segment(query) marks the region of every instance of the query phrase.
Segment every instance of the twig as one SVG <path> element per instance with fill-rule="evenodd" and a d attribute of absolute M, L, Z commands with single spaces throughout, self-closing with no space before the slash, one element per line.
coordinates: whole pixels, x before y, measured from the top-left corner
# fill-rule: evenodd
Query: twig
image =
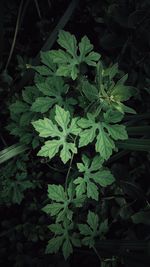
<path fill-rule="evenodd" d="M 12 57 L 12 56 L 14 49 L 15 45 L 18 32 L 20 19 L 21 15 L 21 13 L 23 5 L 23 0 L 21 0 L 18 13 L 16 25 L 14 35 L 13 40 L 10 51 L 8 59 L 5 67 L 5 72 L 7 69 L 9 64 Z"/>
<path fill-rule="evenodd" d="M 38 15 L 40 19 L 41 21 L 42 19 L 42 18 L 39 6 L 38 1 L 39 0 L 34 0 L 37 11 Z"/>

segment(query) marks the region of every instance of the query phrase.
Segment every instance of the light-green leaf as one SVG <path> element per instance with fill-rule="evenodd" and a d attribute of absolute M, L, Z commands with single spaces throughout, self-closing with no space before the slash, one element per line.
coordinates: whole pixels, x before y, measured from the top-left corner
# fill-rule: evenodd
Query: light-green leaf
<path fill-rule="evenodd" d="M 114 148 L 115 150 L 115 146 L 114 142 L 104 130 L 101 126 L 100 131 L 97 137 L 97 141 L 95 146 L 96 150 L 96 152 L 99 152 L 101 156 L 105 159 L 108 159 L 111 155 Z"/>
<path fill-rule="evenodd" d="M 53 200 L 57 202 L 65 202 L 66 200 L 66 195 L 64 189 L 61 185 L 48 185 L 48 197 L 52 200 Z"/>
<path fill-rule="evenodd" d="M 109 170 L 101 170 L 92 175 L 93 179 L 96 183 L 100 184 L 100 186 L 105 187 L 112 184 L 115 180 L 114 176 L 113 176 Z"/>
<path fill-rule="evenodd" d="M 62 30 L 60 30 L 59 33 L 58 39 L 57 41 L 59 45 L 65 49 L 66 49 L 66 51 L 74 57 L 76 56 L 77 48 L 77 42 L 75 36 L 66 31 Z"/>
<path fill-rule="evenodd" d="M 112 125 L 108 125 L 104 123 L 103 122 L 103 126 L 107 129 L 110 136 L 115 140 L 126 140 L 128 137 L 126 129 L 127 128 L 123 125 L 117 125 L 119 124 Z"/>
<path fill-rule="evenodd" d="M 71 158 L 72 153 L 77 153 L 77 149 L 75 143 L 74 143 L 71 138 L 69 143 L 66 137 L 70 137 L 70 135 L 77 135 L 80 131 L 79 127 L 76 125 L 77 121 L 77 119 L 75 119 L 71 120 L 69 111 L 65 111 L 64 109 L 57 105 L 56 104 L 56 108 L 55 121 L 57 122 L 58 126 L 54 124 L 50 119 L 44 118 L 42 121 L 41 119 L 32 123 L 35 128 L 39 133 L 40 137 L 55 137 L 55 139 L 51 140 L 45 142 L 45 144 L 38 153 L 39 156 L 43 156 L 47 157 L 52 158 L 60 151 L 60 156 L 61 160 L 65 163 Z"/>
<path fill-rule="evenodd" d="M 53 124 L 53 123 L 50 119 L 46 118 L 42 119 L 40 119 L 34 122 L 32 122 L 32 124 L 36 130 L 37 131 L 39 132 L 39 136 L 44 137 L 45 137 L 45 138 L 50 136 L 52 137 L 59 136 L 60 134 L 60 133 L 57 126 Z"/>

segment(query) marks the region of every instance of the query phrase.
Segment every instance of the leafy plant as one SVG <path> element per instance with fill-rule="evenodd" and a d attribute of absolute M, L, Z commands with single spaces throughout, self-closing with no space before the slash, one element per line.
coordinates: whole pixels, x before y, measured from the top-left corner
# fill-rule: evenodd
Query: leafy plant
<path fill-rule="evenodd" d="M 148 259 L 150 213 L 149 195 L 150 158 L 149 95 L 150 76 L 149 65 L 149 1 L 92 1 L 86 0 L 83 7 L 81 1 L 72 0 L 53 32 L 53 20 L 60 20 L 61 6 L 65 9 L 66 1 L 60 0 L 56 3 L 32 1 L 38 15 L 33 17 L 28 6 L 31 1 L 20 1 L 20 6 L 18 11 L 18 2 L 9 0 L 0 2 L 1 21 L 0 26 L 1 37 L 0 48 L 0 93 L 2 93 L 1 110 L 2 117 L 0 139 L 1 143 L 0 160 L 1 173 L 0 178 L 1 233 L 0 258 L 1 265 L 16 266 L 67 266 L 89 265 L 98 266 L 98 259 L 103 267 L 147 266 Z M 39 53 L 32 61 L 30 57 L 37 53 L 42 41 L 47 40 L 41 50 L 45 51 L 51 49 L 56 39 L 58 29 L 64 27 L 79 2 L 77 15 L 70 21 L 69 26 L 77 35 L 61 30 L 53 50 Z M 7 117 L 9 120 L 7 128 L 14 137 L 10 137 L 4 128 Z M 29 11 L 28 23 L 24 23 L 24 15 Z M 92 37 L 93 46 L 87 36 Z M 43 255 L 46 246 L 45 253 L 58 255 Z M 49 21 L 49 11 L 50 7 L 51 18 Z M 52 32 L 48 39 L 48 31 Z M 10 116 L 7 109 L 6 104 L 9 108 Z M 97 54 L 97 49 L 102 52 Z M 87 35 L 82 38 L 83 33 Z"/>
<path fill-rule="evenodd" d="M 44 65 L 33 68 L 41 75 L 35 75 L 35 89 L 39 95 L 35 97 L 30 109 L 33 114 L 39 114 L 38 120 L 32 119 L 32 125 L 39 134 L 39 137 L 48 139 L 38 152 L 38 156 L 47 158 L 50 160 L 55 157 L 60 158 L 62 162 L 68 166 L 68 170 L 66 176 L 65 186 L 59 185 L 48 185 L 48 197 L 51 202 L 42 209 L 56 221 L 48 228 L 56 235 L 49 242 L 45 253 L 56 253 L 61 247 L 65 258 L 68 258 L 73 251 L 73 245 L 77 246 L 81 244 L 81 239 L 80 235 L 86 235 L 83 239 L 83 244 L 92 247 L 95 245 L 95 238 L 99 232 L 102 239 L 108 229 L 108 224 L 107 220 L 100 225 L 98 217 L 94 212 L 89 212 L 87 221 L 88 225 L 80 224 L 77 219 L 76 213 L 83 209 L 84 205 L 92 200 L 97 203 L 99 201 L 102 189 L 112 185 L 116 180 L 109 169 L 105 167 L 105 162 L 112 155 L 113 151 L 117 151 L 116 140 L 126 140 L 128 137 L 125 125 L 121 124 L 125 112 L 135 113 L 132 109 L 120 103 L 129 99 L 136 91 L 134 88 L 125 85 L 127 78 L 127 74 L 117 81 L 116 77 L 119 73 L 117 64 L 108 68 L 104 67 L 100 60 L 100 55 L 92 51 L 93 47 L 87 37 L 83 37 L 78 45 L 75 37 L 69 33 L 64 31 L 60 31 L 58 39 L 58 44 L 62 46 L 65 50 L 59 49 L 42 53 L 41 58 Z M 91 79 L 85 73 L 83 74 L 80 67 L 81 63 L 91 66 L 95 74 Z M 71 167 L 77 162 L 79 162 L 81 156 L 83 162 Z M 74 235 L 78 237 L 75 242 Z M 22 104 L 26 110 L 26 105 Z M 78 56 L 78 48 L 80 53 Z"/>

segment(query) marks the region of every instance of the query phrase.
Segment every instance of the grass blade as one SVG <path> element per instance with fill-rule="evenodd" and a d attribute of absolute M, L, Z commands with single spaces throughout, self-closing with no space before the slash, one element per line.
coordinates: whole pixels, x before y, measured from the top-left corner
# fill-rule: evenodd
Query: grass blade
<path fill-rule="evenodd" d="M 18 143 L 16 144 L 15 144 L 9 147 L 4 149 L 1 151 L 0 152 L 0 164 L 20 154 L 26 151 L 29 148 L 25 145 L 23 145 L 19 143 Z"/>

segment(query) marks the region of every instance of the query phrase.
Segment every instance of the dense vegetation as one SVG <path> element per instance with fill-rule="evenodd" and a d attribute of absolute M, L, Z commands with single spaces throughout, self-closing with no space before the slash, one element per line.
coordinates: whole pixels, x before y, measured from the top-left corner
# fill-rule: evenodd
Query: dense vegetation
<path fill-rule="evenodd" d="M 1 170 L 0 183 L 1 242 L 0 247 L 0 264 L 8 266 L 73 266 L 131 267 L 148 267 L 150 260 L 149 254 L 150 224 L 150 185 L 149 181 L 150 173 L 150 128 L 149 124 L 150 112 L 150 64 L 150 1 L 119 1 L 115 0 L 93 1 L 88 0 L 80 1 L 36 1 L 12 1 L 8 0 L 0 2 L 0 86 L 1 100 L 0 166 Z"/>

